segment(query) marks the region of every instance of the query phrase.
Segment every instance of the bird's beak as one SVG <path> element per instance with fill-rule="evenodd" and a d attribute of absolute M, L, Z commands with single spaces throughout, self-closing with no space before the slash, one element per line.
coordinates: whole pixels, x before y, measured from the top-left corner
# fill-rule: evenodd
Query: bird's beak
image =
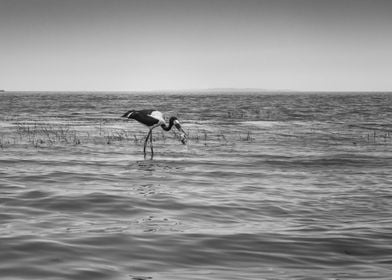
<path fill-rule="evenodd" d="M 174 123 L 175 127 L 180 131 L 182 130 L 181 126 L 179 122 L 179 121 L 176 120 Z"/>
<path fill-rule="evenodd" d="M 179 130 L 181 132 L 180 139 L 183 144 L 186 144 L 187 136 L 185 132 L 181 126 L 178 120 L 177 119 L 174 123 L 174 124 L 178 131 Z"/>

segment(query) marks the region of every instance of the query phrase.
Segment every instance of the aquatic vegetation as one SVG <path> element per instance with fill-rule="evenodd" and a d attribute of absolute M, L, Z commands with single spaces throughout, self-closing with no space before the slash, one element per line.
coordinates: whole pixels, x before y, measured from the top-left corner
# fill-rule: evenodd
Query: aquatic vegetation
<path fill-rule="evenodd" d="M 56 146 L 77 145 L 89 144 L 90 143 L 111 145 L 122 142 L 131 142 L 136 145 L 142 145 L 145 139 L 145 136 L 142 130 L 131 130 L 128 125 L 123 125 L 120 129 L 117 122 L 104 122 L 101 120 L 95 123 L 80 124 L 80 122 L 64 121 L 52 121 L 50 122 L 37 119 L 30 121 L 11 121 L 11 125 L 6 132 L 3 132 L 0 141 L 0 148 L 3 149 L 13 145 L 25 145 L 37 148 Z M 236 142 L 251 142 L 255 141 L 255 137 L 250 130 L 246 131 L 241 131 L 236 135 L 221 129 L 204 129 L 191 124 L 191 128 L 185 128 L 190 144 L 197 144 L 202 143 L 203 145 L 214 144 L 232 144 Z M 174 130 L 167 134 L 160 131 L 153 135 L 153 140 L 159 142 L 165 143 L 168 141 L 179 141 L 182 135 Z"/>
<path fill-rule="evenodd" d="M 15 122 L 15 133 L 17 136 L 18 142 L 19 144 L 26 143 L 31 143 L 35 147 L 39 147 L 43 145 L 47 145 L 50 146 L 58 144 L 70 144 L 77 145 L 81 143 L 81 137 L 79 132 L 75 129 L 74 129 L 70 123 L 51 123 L 45 122 L 36 121 L 32 122 Z"/>
<path fill-rule="evenodd" d="M 39 120 L 41 119 L 27 121 L 13 120 L 9 119 L 10 124 L 6 129 L 1 132 L 0 141 L 0 149 L 3 150 L 16 145 L 24 145 L 27 147 L 42 148 L 46 148 L 54 146 L 59 146 L 91 144 L 97 144 L 112 145 L 118 143 L 131 143 L 135 145 L 143 145 L 145 138 L 144 131 L 140 127 L 136 129 L 129 125 L 115 121 L 102 121 L 101 119 L 93 122 L 84 123 L 60 120 L 50 121 Z M 351 124 L 346 127 L 342 127 L 341 131 L 335 130 L 330 133 L 322 131 L 320 127 L 316 124 L 309 127 L 309 131 L 303 131 L 296 129 L 296 124 L 290 129 L 282 130 L 279 137 L 283 137 L 306 141 L 309 145 L 312 141 L 315 143 L 321 141 L 332 144 L 339 143 L 343 141 L 349 142 L 353 145 L 392 145 L 392 129 L 385 127 L 366 125 L 357 125 Z M 254 134 L 253 129 L 239 130 L 235 133 L 218 127 L 209 127 L 188 121 L 184 125 L 189 141 L 188 145 L 196 145 L 201 144 L 205 146 L 212 145 L 232 145 L 236 143 L 246 142 L 251 143 L 257 141 L 260 135 Z M 157 131 L 153 136 L 154 141 L 163 143 L 176 141 L 180 141 L 181 135 L 176 131 L 166 134 L 161 131 Z M 265 129 L 265 133 L 268 134 L 268 125 Z"/>

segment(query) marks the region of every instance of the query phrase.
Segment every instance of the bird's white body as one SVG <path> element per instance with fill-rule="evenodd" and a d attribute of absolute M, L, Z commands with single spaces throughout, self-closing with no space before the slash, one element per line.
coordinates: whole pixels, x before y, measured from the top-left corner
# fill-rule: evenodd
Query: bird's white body
<path fill-rule="evenodd" d="M 153 126 L 157 126 L 156 127 L 167 123 L 165 121 L 162 113 L 158 111 L 152 111 L 151 114 L 148 115 L 158 120 L 158 123 L 155 125 Z"/>

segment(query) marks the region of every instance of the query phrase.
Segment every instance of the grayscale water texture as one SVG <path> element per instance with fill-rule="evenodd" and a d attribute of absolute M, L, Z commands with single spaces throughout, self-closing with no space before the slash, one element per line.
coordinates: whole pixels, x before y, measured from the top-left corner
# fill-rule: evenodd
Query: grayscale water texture
<path fill-rule="evenodd" d="M 380 93 L 364 94 L 240 94 L 188 95 L 96 93 L 0 93 L 0 279 L 146 279 L 161 280 L 182 279 L 392 279 L 392 95 Z M 176 132 L 163 132 L 159 127 L 153 132 L 155 153 L 154 160 L 143 159 L 143 141 L 148 129 L 137 122 L 120 118 L 127 110 L 153 108 L 178 117 L 189 136 L 188 145 L 181 145 Z"/>

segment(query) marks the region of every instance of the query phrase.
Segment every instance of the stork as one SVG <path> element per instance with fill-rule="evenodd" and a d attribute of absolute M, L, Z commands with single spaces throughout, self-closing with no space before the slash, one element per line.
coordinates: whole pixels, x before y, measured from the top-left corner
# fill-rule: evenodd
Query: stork
<path fill-rule="evenodd" d="M 151 159 L 153 159 L 154 151 L 153 152 L 152 130 L 157 127 L 161 126 L 162 129 L 166 131 L 170 131 L 173 125 L 181 132 L 181 142 L 186 145 L 186 133 L 182 128 L 177 118 L 173 116 L 169 120 L 169 125 L 167 126 L 165 121 L 161 112 L 153 109 L 148 109 L 144 110 L 130 110 L 121 116 L 129 119 L 133 119 L 149 127 L 149 131 L 145 139 L 144 144 L 143 153 L 144 151 L 144 158 L 146 158 L 146 148 L 148 140 L 150 139 Z"/>

